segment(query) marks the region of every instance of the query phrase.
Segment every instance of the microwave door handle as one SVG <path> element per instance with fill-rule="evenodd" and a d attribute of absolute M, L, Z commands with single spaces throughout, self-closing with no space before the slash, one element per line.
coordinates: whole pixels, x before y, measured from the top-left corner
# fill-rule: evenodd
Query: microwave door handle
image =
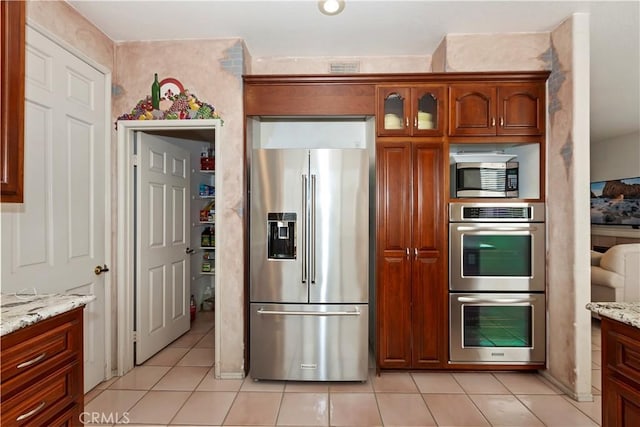
<path fill-rule="evenodd" d="M 525 303 L 534 302 L 534 298 L 487 298 L 465 297 L 458 297 L 458 302 L 469 303 L 495 303 L 502 304 Z"/>

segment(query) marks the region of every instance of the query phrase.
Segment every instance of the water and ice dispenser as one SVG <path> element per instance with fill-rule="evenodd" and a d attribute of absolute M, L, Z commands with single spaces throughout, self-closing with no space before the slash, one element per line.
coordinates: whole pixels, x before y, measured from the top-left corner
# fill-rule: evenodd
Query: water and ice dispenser
<path fill-rule="evenodd" d="M 297 214 L 289 212 L 269 212 L 267 220 L 268 224 L 267 230 L 268 252 L 268 259 L 282 260 L 285 259 L 296 259 L 296 222 Z"/>

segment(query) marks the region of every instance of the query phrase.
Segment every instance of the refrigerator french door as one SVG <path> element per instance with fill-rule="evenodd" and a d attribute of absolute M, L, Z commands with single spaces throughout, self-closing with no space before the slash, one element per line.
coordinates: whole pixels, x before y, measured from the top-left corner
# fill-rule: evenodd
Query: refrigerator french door
<path fill-rule="evenodd" d="M 363 149 L 257 149 L 252 151 L 250 192 L 251 208 L 250 235 L 250 374 L 255 379 L 311 380 L 317 381 L 366 380 L 368 365 L 368 326 L 369 164 L 368 151 Z"/>

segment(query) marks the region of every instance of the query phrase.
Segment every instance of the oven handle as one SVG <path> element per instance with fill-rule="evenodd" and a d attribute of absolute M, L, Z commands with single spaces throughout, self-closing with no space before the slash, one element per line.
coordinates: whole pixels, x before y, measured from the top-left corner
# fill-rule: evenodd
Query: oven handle
<path fill-rule="evenodd" d="M 533 226 L 525 227 L 518 227 L 498 226 L 487 228 L 482 228 L 470 226 L 458 226 L 455 230 L 462 231 L 486 231 L 490 232 L 499 231 L 515 231 L 519 232 L 526 231 L 537 231 L 537 227 Z"/>
<path fill-rule="evenodd" d="M 501 303 L 505 304 L 522 303 L 534 302 L 535 300 L 532 298 L 486 298 L 464 297 L 458 297 L 457 300 L 464 303 Z"/>

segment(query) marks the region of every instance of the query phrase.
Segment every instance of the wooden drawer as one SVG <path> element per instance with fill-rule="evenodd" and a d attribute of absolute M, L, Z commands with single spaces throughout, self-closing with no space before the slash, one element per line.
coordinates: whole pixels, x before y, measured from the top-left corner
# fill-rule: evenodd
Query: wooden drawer
<path fill-rule="evenodd" d="M 14 426 L 31 425 L 35 426 L 50 425 L 45 421 L 50 420 L 66 408 L 74 403 L 78 391 L 82 385 L 76 384 L 77 370 L 80 364 L 76 361 L 53 372 L 39 381 L 20 391 L 10 398 L 2 401 L 2 426 Z"/>
<path fill-rule="evenodd" d="M 36 376 L 40 375 L 77 356 L 78 349 L 82 344 L 82 308 L 48 319 L 30 327 L 22 329 L 2 337 L 2 355 L 1 378 L 3 385 L 2 395 L 3 400 L 8 392 L 5 388 L 7 382 L 15 377 L 21 376 L 13 381 L 23 384 Z"/>
<path fill-rule="evenodd" d="M 76 404 L 71 407 L 61 414 L 59 414 L 52 419 L 46 422 L 46 425 L 52 427 L 74 427 L 82 425 L 81 411 L 80 409 L 81 405 Z"/>
<path fill-rule="evenodd" d="M 605 367 L 610 374 L 619 375 L 623 377 L 628 381 L 640 388 L 640 342 L 638 339 L 640 335 L 637 330 L 611 321 L 611 325 L 608 329 L 608 333 L 605 335 L 607 350 L 606 354 Z"/>

